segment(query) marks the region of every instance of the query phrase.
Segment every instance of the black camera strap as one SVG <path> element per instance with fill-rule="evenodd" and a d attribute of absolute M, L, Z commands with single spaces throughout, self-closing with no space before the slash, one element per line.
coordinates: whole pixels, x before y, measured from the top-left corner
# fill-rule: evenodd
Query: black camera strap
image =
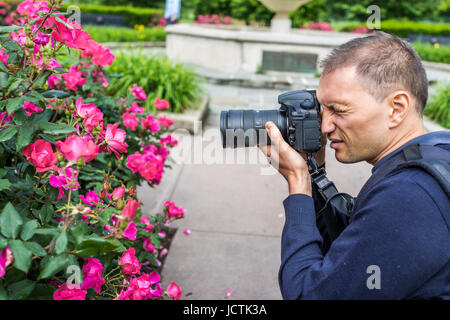
<path fill-rule="evenodd" d="M 333 210 L 332 206 L 338 210 L 338 211 L 346 216 L 350 216 L 352 214 L 354 205 L 354 198 L 347 194 L 338 192 L 338 191 L 334 183 L 327 178 L 325 168 L 323 167 L 319 168 L 314 156 L 308 155 L 308 159 L 307 162 L 311 169 L 310 174 L 313 185 L 319 192 L 325 202 L 324 207 L 316 214 L 317 218 L 323 214 L 327 228 L 331 241 L 334 241 L 339 235 L 345 227 L 345 224 L 338 218 Z"/>

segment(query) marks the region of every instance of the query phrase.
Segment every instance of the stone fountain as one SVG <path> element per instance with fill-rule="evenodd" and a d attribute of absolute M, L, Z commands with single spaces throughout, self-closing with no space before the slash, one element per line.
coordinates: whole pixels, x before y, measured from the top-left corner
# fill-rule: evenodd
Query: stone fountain
<path fill-rule="evenodd" d="M 299 29 L 291 29 L 291 24 L 288 13 L 311 0 L 258 0 L 276 13 L 269 28 L 231 25 L 179 24 L 167 26 L 166 53 L 171 59 L 195 65 L 201 68 L 224 74 L 229 74 L 232 78 L 237 74 L 254 74 L 259 71 L 278 73 L 315 74 L 319 69 L 319 61 L 324 57 L 335 47 L 358 35 L 349 33 L 331 32 Z"/>
<path fill-rule="evenodd" d="M 274 32 L 289 32 L 291 28 L 291 21 L 289 18 L 289 13 L 295 10 L 299 7 L 311 1 L 312 0 L 258 0 L 262 3 L 269 9 L 275 12 L 275 15 L 271 22 L 271 30 Z"/>

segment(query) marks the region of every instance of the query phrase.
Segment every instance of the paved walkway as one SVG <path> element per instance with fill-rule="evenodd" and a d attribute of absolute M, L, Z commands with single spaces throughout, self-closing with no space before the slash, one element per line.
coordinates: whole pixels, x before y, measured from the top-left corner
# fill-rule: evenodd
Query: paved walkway
<path fill-rule="evenodd" d="M 162 276 L 165 284 L 175 281 L 183 288 L 183 299 L 226 299 L 226 290 L 231 289 L 233 293 L 229 299 L 281 299 L 277 277 L 280 260 L 280 237 L 284 222 L 284 211 L 282 202 L 288 194 L 288 187 L 283 177 L 276 173 L 272 175 L 262 175 L 260 170 L 271 170 L 262 153 L 262 161 L 252 164 L 176 164 L 166 173 L 160 186 L 154 189 L 144 187 L 139 190 L 139 195 L 145 205 L 144 210 L 157 213 L 163 202 L 169 199 L 186 208 L 185 219 L 174 222 L 173 226 L 178 228 L 167 257 Z M 203 133 L 218 132 L 220 111 L 235 108 L 276 108 L 277 97 L 280 92 L 273 90 L 253 89 L 211 85 L 206 85 L 211 94 L 210 112 L 203 128 Z M 343 165 L 336 162 L 333 149 L 327 149 L 327 169 L 330 179 L 334 180 L 339 189 L 355 196 L 370 174 L 370 165 L 362 163 L 351 165 Z M 225 154 L 235 153 L 236 158 L 250 155 L 251 149 L 225 149 Z M 220 141 L 216 138 L 210 142 L 204 141 L 204 150 L 213 143 L 219 145 Z M 189 143 L 189 136 L 179 137 L 181 144 Z M 182 232 L 186 229 L 191 229 L 191 234 L 187 236 Z M 253 152 L 261 152 L 253 148 Z"/>

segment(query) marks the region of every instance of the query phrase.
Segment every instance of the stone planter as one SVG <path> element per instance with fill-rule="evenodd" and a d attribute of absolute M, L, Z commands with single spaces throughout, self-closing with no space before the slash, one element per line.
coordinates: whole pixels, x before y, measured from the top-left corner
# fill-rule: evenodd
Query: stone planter
<path fill-rule="evenodd" d="M 158 115 L 163 115 L 170 119 L 171 119 L 175 122 L 171 128 L 172 131 L 179 129 L 186 129 L 192 134 L 199 132 L 203 120 L 206 116 L 208 111 L 209 105 L 210 96 L 204 96 L 200 104 L 199 108 L 195 109 L 189 109 L 182 113 L 181 114 L 164 112 L 159 112 Z"/>

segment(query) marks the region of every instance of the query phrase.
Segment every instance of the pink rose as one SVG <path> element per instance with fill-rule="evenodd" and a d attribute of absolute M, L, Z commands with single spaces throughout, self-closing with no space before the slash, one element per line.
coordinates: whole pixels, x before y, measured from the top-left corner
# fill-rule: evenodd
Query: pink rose
<path fill-rule="evenodd" d="M 131 198 L 129 198 L 129 199 L 122 211 L 122 217 L 124 218 L 128 218 L 129 221 L 133 220 L 136 214 L 139 207 L 140 207 L 141 203 L 140 201 L 137 201 Z"/>
<path fill-rule="evenodd" d="M 172 201 L 167 201 L 164 203 L 164 207 L 167 211 L 167 217 L 170 218 L 180 219 L 184 218 L 185 209 L 181 207 L 177 207 Z"/>
<path fill-rule="evenodd" d="M 91 190 L 86 193 L 86 196 L 80 195 L 79 194 L 79 198 L 83 201 L 82 202 L 88 205 L 92 206 L 99 202 L 99 198 L 97 193 L 94 191 Z"/>
<path fill-rule="evenodd" d="M 25 111 L 27 116 L 29 116 L 34 113 L 38 112 L 42 112 L 43 110 L 32 103 L 28 101 L 25 101 L 23 107 L 23 108 Z"/>
<path fill-rule="evenodd" d="M 143 155 L 138 152 L 136 152 L 133 154 L 128 156 L 126 166 L 134 173 L 138 172 L 140 169 L 145 163 L 145 159 Z"/>
<path fill-rule="evenodd" d="M 100 293 L 101 287 L 105 281 L 102 277 L 103 266 L 98 259 L 94 258 L 85 258 L 85 263 L 83 267 L 83 275 L 84 279 L 81 288 L 85 290 L 90 288 L 94 288 L 97 293 Z"/>
<path fill-rule="evenodd" d="M 85 300 L 87 292 L 86 290 L 83 290 L 78 287 L 80 286 L 73 285 L 71 289 L 67 287 L 66 283 L 63 283 L 54 293 L 54 300 Z"/>
<path fill-rule="evenodd" d="M 156 133 L 157 132 L 161 129 L 160 128 L 158 120 L 154 119 L 152 115 L 148 115 L 147 118 L 142 118 L 141 121 L 141 125 L 146 129 Z"/>
<path fill-rule="evenodd" d="M 134 131 L 139 124 L 138 120 L 136 119 L 136 115 L 133 113 L 129 113 L 127 112 L 123 114 L 123 124 L 125 127 L 130 129 Z"/>
<path fill-rule="evenodd" d="M 174 282 L 171 282 L 167 288 L 167 293 L 169 296 L 170 297 L 176 300 L 180 300 L 180 298 L 182 294 L 181 288 Z"/>
<path fill-rule="evenodd" d="M 125 187 L 121 186 L 122 187 L 118 187 L 113 190 L 112 197 L 113 200 L 117 200 L 124 197 L 125 193 Z"/>
<path fill-rule="evenodd" d="M 115 56 L 111 53 L 109 48 L 105 48 L 100 44 L 93 40 L 89 40 L 85 43 L 85 47 L 82 52 L 82 57 L 91 57 L 91 61 L 94 65 L 101 66 L 111 65 L 113 63 Z"/>
<path fill-rule="evenodd" d="M 164 164 L 156 158 L 157 157 L 152 156 L 151 160 L 145 163 L 139 170 L 139 172 L 145 180 L 153 183 L 158 184 L 162 176 L 162 175 L 164 168 Z"/>
<path fill-rule="evenodd" d="M 73 191 L 81 187 L 80 186 L 77 179 L 78 174 L 78 170 L 73 168 L 70 166 L 65 169 L 58 169 L 58 176 L 54 175 L 54 174 L 50 177 L 49 182 L 51 186 L 59 189 L 59 193 L 56 200 L 62 197 L 65 198 L 63 188 L 68 191 L 71 187 Z"/>
<path fill-rule="evenodd" d="M 154 102 L 155 107 L 160 110 L 167 109 L 171 108 L 170 107 L 169 102 L 163 99 L 156 98 Z"/>
<path fill-rule="evenodd" d="M 173 120 L 169 119 L 164 116 L 160 116 L 158 119 L 158 121 L 161 127 L 165 128 L 169 128 L 172 124 L 173 126 Z"/>
<path fill-rule="evenodd" d="M 66 87 L 70 90 L 76 91 L 78 90 L 77 86 L 81 86 L 85 83 L 87 79 L 83 78 L 82 77 L 82 73 L 75 66 L 71 66 L 68 71 L 68 73 L 63 73 L 62 76 L 65 82 Z"/>
<path fill-rule="evenodd" d="M 52 147 L 50 143 L 43 140 L 37 140 L 36 142 L 25 147 L 22 151 L 28 161 L 32 163 L 36 168 L 36 172 L 42 172 L 50 170 L 58 170 L 55 164 L 57 163 L 57 155 L 53 151 Z"/>
<path fill-rule="evenodd" d="M 57 148 L 63 155 L 66 159 L 73 162 L 77 162 L 80 158 L 84 160 L 84 162 L 88 162 L 96 158 L 98 154 L 99 148 L 94 142 L 94 141 L 87 137 L 81 137 L 74 135 L 72 135 L 63 142 L 57 140 Z"/>
<path fill-rule="evenodd" d="M 117 158 L 120 158 L 119 152 L 122 153 L 127 152 L 127 147 L 128 147 L 127 143 L 124 142 L 126 138 L 126 133 L 123 129 L 118 129 L 119 123 L 115 123 L 117 124 L 108 124 L 107 127 L 105 135 L 105 139 L 109 147 L 115 154 Z"/>
<path fill-rule="evenodd" d="M 51 75 L 50 77 L 49 75 L 47 82 L 49 86 L 51 89 L 55 89 L 61 80 L 61 78 L 55 75 Z"/>
<path fill-rule="evenodd" d="M 163 145 L 167 145 L 171 147 L 173 147 L 177 145 L 178 143 L 179 142 L 170 135 L 168 135 L 168 136 L 164 138 L 160 138 L 160 144 Z"/>
<path fill-rule="evenodd" d="M 68 21 L 65 17 L 61 16 L 59 18 L 71 25 L 72 28 L 69 28 L 65 25 L 54 19 L 54 28 L 52 33 L 52 37 L 57 41 L 64 43 L 70 48 L 81 49 L 88 47 L 88 43 L 90 36 L 86 31 L 82 30 L 81 26 L 74 21 L 72 23 L 68 23 Z"/>
<path fill-rule="evenodd" d="M 133 241 L 136 240 L 137 227 L 135 223 L 134 222 L 130 222 L 127 226 L 125 230 L 123 231 L 122 236 L 129 239 Z"/>
<path fill-rule="evenodd" d="M 6 67 L 7 67 L 7 61 L 9 57 L 8 55 L 3 52 L 5 52 L 5 48 L 2 48 L 0 51 L 0 61 L 3 62 Z"/>
<path fill-rule="evenodd" d="M 146 100 L 147 98 L 146 94 L 143 89 L 142 87 L 138 87 L 136 83 L 134 84 L 133 85 L 132 92 L 136 99 L 141 100 Z"/>
<path fill-rule="evenodd" d="M 2 250 L 0 252 L 0 278 L 4 277 L 6 273 L 6 268 L 14 261 L 14 257 L 12 252 L 9 246 L 7 246 Z"/>
<path fill-rule="evenodd" d="M 151 239 L 150 238 L 146 238 L 148 239 L 144 240 L 143 246 L 144 250 L 145 250 L 151 253 L 154 253 L 155 249 L 155 247 L 151 241 Z"/>
<path fill-rule="evenodd" d="M 135 249 L 131 247 L 127 251 L 123 252 L 118 264 L 122 266 L 122 272 L 127 275 L 132 275 L 137 274 L 140 272 L 141 266 L 137 257 L 135 257 Z"/>
<path fill-rule="evenodd" d="M 144 108 L 138 106 L 138 104 L 136 102 L 132 102 L 131 108 L 130 106 L 127 110 L 127 112 L 142 113 L 144 112 Z"/>

